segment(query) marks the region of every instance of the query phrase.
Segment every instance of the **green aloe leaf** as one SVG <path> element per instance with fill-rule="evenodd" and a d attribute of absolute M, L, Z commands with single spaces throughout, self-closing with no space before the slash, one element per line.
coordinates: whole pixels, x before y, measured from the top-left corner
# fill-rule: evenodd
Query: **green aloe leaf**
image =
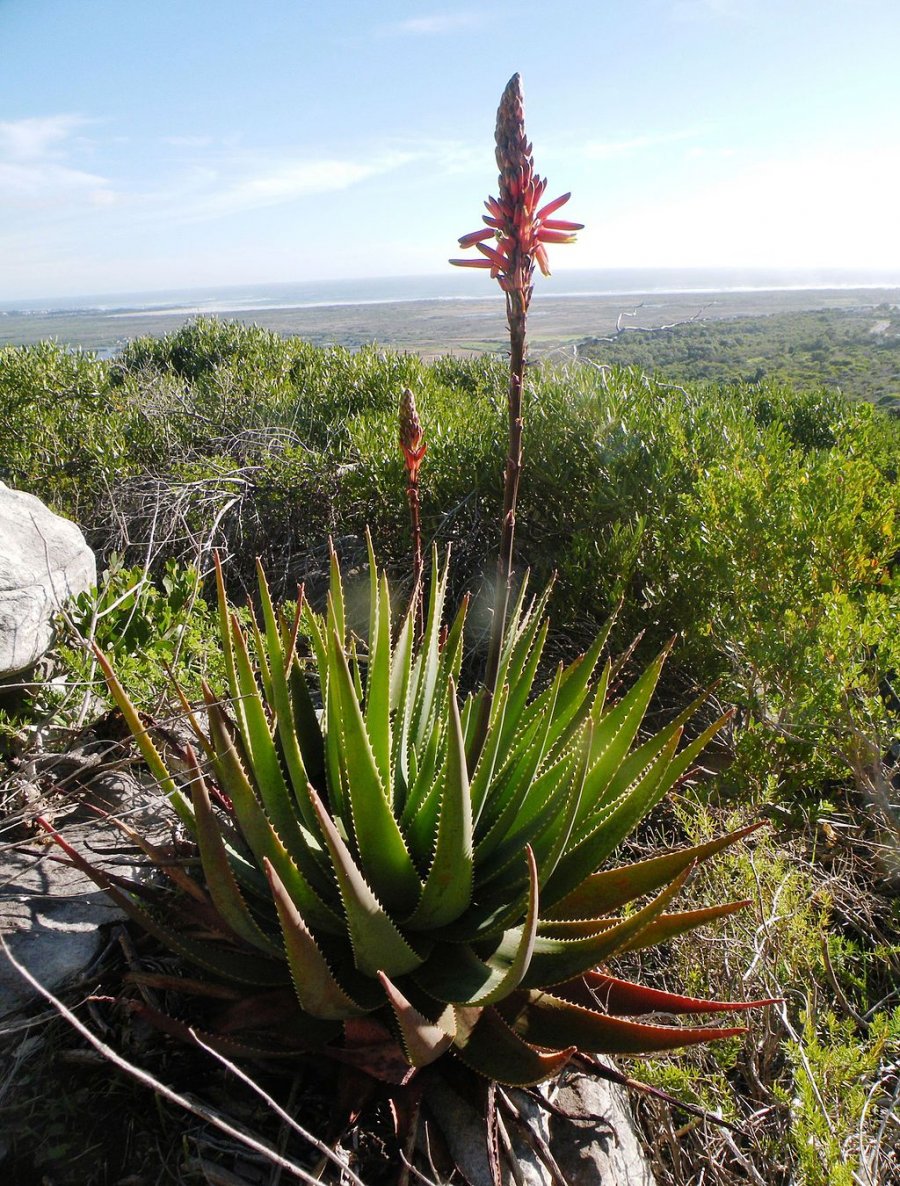
<path fill-rule="evenodd" d="M 537 718 L 515 738 L 506 755 L 504 764 L 489 787 L 476 834 L 476 858 L 478 863 L 483 862 L 504 838 L 518 813 L 520 805 L 545 757 L 552 714 L 548 713 L 544 718 Z M 553 686 L 558 685 L 558 677 Z"/>
<path fill-rule="evenodd" d="M 693 764 L 712 738 L 732 718 L 730 712 L 723 715 L 694 740 L 671 758 L 658 780 L 652 777 L 663 757 L 671 752 L 668 746 L 664 748 L 659 758 L 649 767 L 645 778 L 640 779 L 632 790 L 621 796 L 604 824 L 602 843 L 599 849 L 599 859 L 604 860 L 638 823 L 678 782 Z"/>
<path fill-rule="evenodd" d="M 522 982 L 523 988 L 545 988 L 571 980 L 621 951 L 627 943 L 642 934 L 647 927 L 659 917 L 684 884 L 691 870 L 687 869 L 647 905 L 624 920 L 618 921 L 599 933 L 573 939 L 537 938 L 530 966 Z"/>
<path fill-rule="evenodd" d="M 330 571 L 330 581 L 328 605 L 328 629 L 336 633 L 342 648 L 346 637 L 346 624 L 344 595 L 341 571 L 337 554 L 329 539 Z"/>
<path fill-rule="evenodd" d="M 568 847 L 583 794 L 592 744 L 592 723 L 588 720 L 581 745 L 581 759 L 577 766 L 575 774 L 570 783 L 569 791 L 562 810 L 554 822 L 554 826 L 535 839 L 534 846 L 541 873 L 541 888 L 549 880 Z"/>
<path fill-rule="evenodd" d="M 619 950 L 623 953 L 653 947 L 708 923 L 728 916 L 750 905 L 752 900 L 747 899 L 685 912 L 663 914 L 644 930 L 623 945 Z"/>
<path fill-rule="evenodd" d="M 280 946 L 264 933 L 254 918 L 241 892 L 232 869 L 228 853 L 213 812 L 207 787 L 192 747 L 187 745 L 186 752 L 196 824 L 196 836 L 207 886 L 214 905 L 233 931 L 245 941 L 277 959 L 282 955 Z"/>
<path fill-rule="evenodd" d="M 432 720 L 440 663 L 440 643 L 441 621 L 449 573 L 449 555 L 447 561 L 437 579 L 432 581 L 428 612 L 421 647 L 414 663 L 409 693 L 414 693 L 410 700 L 411 714 L 409 733 L 409 742 L 419 748 L 425 740 Z M 437 573 L 437 551 L 432 549 L 432 569 Z"/>
<path fill-rule="evenodd" d="M 263 636 L 252 602 L 248 602 L 247 611 L 260 682 L 262 686 L 264 699 L 267 705 L 274 706 L 272 676 L 266 641 Z"/>
<path fill-rule="evenodd" d="M 533 627 L 524 632 L 505 669 L 500 671 L 497 677 L 510 687 L 510 693 L 503 725 L 502 749 L 509 744 L 519 726 L 521 717 L 533 689 L 534 679 L 543 651 L 549 629 L 549 620 L 536 618 Z"/>
<path fill-rule="evenodd" d="M 334 934 L 344 934 L 345 928 L 342 919 L 318 894 L 300 868 L 295 864 L 255 795 L 236 748 L 223 712 L 213 699 L 207 703 L 211 734 L 217 754 L 215 768 L 219 780 L 231 799 L 239 827 L 260 869 L 265 858 L 277 869 L 279 876 L 304 914 L 316 928 Z"/>
<path fill-rule="evenodd" d="M 492 1007 L 484 1010 L 474 1028 L 463 1037 L 458 1036 L 454 1044 L 454 1050 L 463 1063 L 491 1080 L 510 1086 L 527 1087 L 557 1075 L 575 1052 L 575 1047 L 550 1052 L 537 1049 L 515 1034 Z"/>
<path fill-rule="evenodd" d="M 232 618 L 232 631 L 235 666 L 241 693 L 241 709 L 237 719 L 242 723 L 241 734 L 254 784 L 268 816 L 295 863 L 314 881 L 319 875 L 321 844 L 317 836 L 309 830 L 304 830 L 297 818 L 292 795 L 286 781 L 263 701 L 257 686 L 245 640 L 237 619 Z M 310 870 L 310 858 L 315 866 Z"/>
<path fill-rule="evenodd" d="M 302 661 L 294 655 L 290 667 L 289 676 L 290 698 L 293 721 L 310 782 L 315 786 L 325 788 L 325 744 L 319 719 L 303 669 Z"/>
<path fill-rule="evenodd" d="M 285 950 L 296 995 L 302 1009 L 315 1017 L 330 1020 L 339 1020 L 362 1015 L 368 1010 L 352 999 L 336 979 L 314 937 L 271 863 L 265 859 L 264 864 L 284 937 Z M 370 1008 L 377 1007 L 377 999 Z"/>
<path fill-rule="evenodd" d="M 631 1055 L 657 1053 L 746 1033 L 746 1027 L 706 1028 L 656 1025 L 623 1020 L 577 1005 L 544 992 L 531 992 L 526 1002 L 510 1021 L 512 1030 L 524 1040 L 542 1047 L 576 1047 L 584 1053 L 627 1054 Z"/>
<path fill-rule="evenodd" d="M 94 644 L 93 652 L 102 670 L 111 694 L 119 708 L 149 769 L 184 825 L 193 833 L 195 826 L 193 812 L 180 788 L 168 770 L 137 710 L 103 652 Z"/>
<path fill-rule="evenodd" d="M 478 892 L 495 897 L 507 887 L 521 884 L 521 874 L 517 869 L 510 874 L 510 868 L 526 843 L 535 846 L 537 839 L 549 831 L 551 835 L 550 844 L 563 827 L 566 803 L 571 803 L 573 786 L 579 798 L 584 779 L 577 772 L 584 767 L 584 757 L 574 749 L 563 755 L 557 762 L 535 779 L 524 797 L 523 809 L 517 812 L 515 820 L 506 829 L 501 843 L 485 857 L 478 851 Z"/>
<path fill-rule="evenodd" d="M 602 801 L 611 802 L 625 792 L 649 766 L 675 734 L 680 734 L 682 729 L 708 699 L 708 693 L 704 692 L 693 701 L 673 720 L 656 734 L 628 754 L 610 780 L 602 797 Z"/>
<path fill-rule="evenodd" d="M 356 966 L 364 975 L 375 976 L 380 970 L 392 977 L 401 975 L 420 966 L 424 959 L 408 943 L 378 900 L 355 863 L 346 844 L 315 790 L 310 786 L 309 792 L 324 836 L 332 857 L 343 903 Z"/>
<path fill-rule="evenodd" d="M 472 812 L 464 740 L 452 677 L 449 682 L 450 724 L 446 768 L 434 856 L 419 903 L 405 925 L 414 930 L 429 929 L 451 923 L 461 915 L 470 904 L 472 896 L 474 868 Z"/>
<path fill-rule="evenodd" d="M 593 874 L 559 902 L 542 910 L 543 919 L 569 920 L 599 917 L 667 884 L 687 867 L 695 863 L 700 863 L 751 834 L 764 825 L 763 820 L 710 841 L 691 847 L 677 850 L 640 862 Z"/>
<path fill-rule="evenodd" d="M 421 865 L 425 865 L 433 853 L 441 798 L 441 782 L 439 776 L 439 768 L 446 760 L 445 731 L 447 722 L 436 716 L 432 721 L 430 732 L 421 751 L 410 751 L 409 773 L 411 781 L 400 822 L 400 826 L 412 853 Z"/>
<path fill-rule="evenodd" d="M 604 714 L 594 713 L 595 725 L 593 740 L 593 750 L 578 823 L 599 806 L 606 788 L 628 753 L 649 705 L 670 647 L 666 647 L 650 665 L 617 705 Z"/>
<path fill-rule="evenodd" d="M 382 971 L 378 976 L 396 1018 L 404 1051 L 411 1066 L 418 1067 L 429 1065 L 449 1049 L 457 1032 L 455 1016 L 452 1007 L 446 1007 L 436 1021 L 432 1022 L 417 1010 Z"/>
<path fill-rule="evenodd" d="M 231 625 L 220 556 L 217 549 L 213 553 L 217 593 L 217 610 L 219 633 L 229 695 L 233 703 L 239 700 L 239 693 L 232 646 Z"/>
<path fill-rule="evenodd" d="M 380 583 L 376 589 L 374 633 L 369 639 L 369 660 L 366 685 L 366 699 L 365 722 L 374 757 L 384 786 L 387 791 L 391 790 L 391 741 L 392 737 L 390 707 L 391 655 L 390 610 L 390 595 L 386 577 L 382 574 Z"/>
<path fill-rule="evenodd" d="M 474 824 L 478 824 L 485 801 L 491 786 L 500 751 L 500 743 L 502 736 L 502 725 L 509 693 L 509 685 L 504 685 L 496 691 L 492 707 L 492 722 L 472 777 L 470 788 Z M 475 702 L 470 700 L 471 707 L 469 721 L 474 721 L 478 716 Z"/>
<path fill-rule="evenodd" d="M 568 894 L 598 869 L 606 858 L 631 831 L 636 824 L 671 786 L 667 776 L 679 738 L 676 734 L 631 791 L 596 815 L 586 826 L 588 830 L 573 834 L 572 842 L 543 888 L 544 901 L 548 910 L 557 901 Z"/>
<path fill-rule="evenodd" d="M 266 959 L 257 952 L 251 953 L 231 948 L 224 943 L 197 939 L 181 934 L 159 920 L 153 913 L 142 906 L 128 893 L 119 888 L 108 876 L 85 859 L 48 824 L 39 818 L 39 822 L 63 850 L 75 866 L 93 880 L 128 916 L 170 949 L 194 964 L 227 980 L 259 987 L 275 987 L 285 983 L 286 973 L 285 965 Z"/>
<path fill-rule="evenodd" d="M 421 894 L 422 885 L 393 812 L 372 748 L 344 652 L 336 635 L 331 633 L 332 649 L 329 685 L 334 687 L 338 700 L 341 735 L 341 754 L 347 776 L 347 790 L 356 842 L 362 867 L 375 892 L 388 908 L 406 915 L 413 909 Z"/>
<path fill-rule="evenodd" d="M 413 978 L 417 985 L 436 1000 L 465 1006 L 481 1006 L 488 1005 L 505 997 L 522 982 L 532 960 L 538 919 L 538 874 L 533 852 L 527 847 L 529 890 L 527 914 L 523 926 L 506 931 L 490 958 L 484 962 L 465 944 L 441 944 Z"/>
<path fill-rule="evenodd" d="M 288 665 L 284 653 L 279 626 L 261 562 L 257 559 L 257 575 L 265 628 L 265 640 L 260 636 L 257 643 L 258 653 L 268 652 L 268 679 L 270 702 L 275 711 L 277 734 L 293 790 L 293 798 L 308 829 L 307 844 L 320 855 L 321 846 L 309 842 L 309 838 L 314 837 L 317 829 L 314 816 L 306 792 L 306 785 L 310 780 L 304 760 L 294 718 L 291 695 L 286 672 Z"/>

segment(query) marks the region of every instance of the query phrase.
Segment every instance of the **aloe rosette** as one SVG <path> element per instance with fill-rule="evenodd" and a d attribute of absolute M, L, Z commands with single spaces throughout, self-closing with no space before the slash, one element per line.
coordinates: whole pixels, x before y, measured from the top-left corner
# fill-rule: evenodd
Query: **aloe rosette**
<path fill-rule="evenodd" d="M 321 1049 L 388 1079 L 400 1080 L 448 1052 L 491 1080 L 514 1085 L 534 1084 L 558 1072 L 574 1052 L 624 1054 L 657 1052 L 739 1033 L 740 1029 L 648 1023 L 640 1015 L 710 1013 L 749 1008 L 751 1004 L 696 1000 L 628 983 L 607 971 L 613 957 L 657 944 L 740 908 L 740 902 L 677 913 L 669 908 L 694 866 L 747 834 L 752 828 L 629 865 L 602 868 L 633 827 L 686 774 L 725 718 L 683 744 L 683 727 L 700 702 L 646 740 L 640 730 L 666 655 L 660 655 L 615 703 L 609 697 L 612 664 L 602 660 L 606 634 L 537 691 L 536 678 L 547 633 L 545 594 L 527 604 L 524 587 L 510 617 L 485 739 L 473 759 L 479 695 L 458 699 L 466 605 L 443 627 L 447 567 L 434 573 L 422 640 L 417 642 L 414 605 L 394 630 L 387 577 L 378 574 L 370 548 L 370 609 L 367 647 L 348 630 L 341 570 L 333 555 L 327 610 L 318 615 L 301 599 L 292 619 L 275 609 L 260 569 L 261 617 L 244 630 L 227 606 L 219 571 L 219 617 L 228 686 L 223 699 L 206 690 L 207 729 L 192 717 L 198 747 L 185 746 L 177 772 L 161 753 L 109 664 L 101 658 L 110 688 L 148 764 L 197 849 L 197 873 L 142 841 L 173 882 L 167 889 L 135 886 L 89 865 L 58 836 L 61 845 L 144 926 L 203 971 L 228 999 L 219 1018 L 218 1042 L 231 1051 L 282 1053 Z"/>

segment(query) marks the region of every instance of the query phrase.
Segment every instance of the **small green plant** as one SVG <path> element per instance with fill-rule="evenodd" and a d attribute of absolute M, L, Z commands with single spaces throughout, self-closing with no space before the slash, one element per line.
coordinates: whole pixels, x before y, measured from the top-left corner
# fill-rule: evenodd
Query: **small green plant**
<path fill-rule="evenodd" d="M 143 567 L 126 567 L 114 553 L 97 588 L 80 594 L 68 608 L 61 632 L 60 655 L 71 675 L 89 685 L 96 673 L 93 655 L 86 643 L 98 647 L 115 665 L 119 679 L 139 708 L 148 709 L 157 701 L 172 674 L 187 695 L 199 697 L 201 677 L 216 678 L 222 666 L 216 667 L 216 649 L 210 645 L 214 641 L 215 619 L 201 593 L 201 577 L 196 567 L 167 560 L 159 577 L 154 579 Z"/>

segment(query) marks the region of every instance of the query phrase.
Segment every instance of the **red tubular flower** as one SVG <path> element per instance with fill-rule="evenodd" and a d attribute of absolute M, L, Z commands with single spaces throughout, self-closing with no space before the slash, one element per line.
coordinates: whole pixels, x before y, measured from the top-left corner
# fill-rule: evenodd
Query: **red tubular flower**
<path fill-rule="evenodd" d="M 530 300 L 535 263 L 544 275 L 550 274 L 545 244 L 572 243 L 583 224 L 550 218 L 572 196 L 567 193 L 544 205 L 539 205 L 546 189 L 546 180 L 535 173 L 531 146 L 525 134 L 521 77 L 516 73 L 507 85 L 498 108 L 496 131 L 496 158 L 499 170 L 499 198 L 489 197 L 485 204 L 489 214 L 482 217 L 488 229 L 471 232 L 458 240 L 462 249 L 476 247 L 483 257 L 450 260 L 456 266 L 488 269 L 509 297 L 515 295 L 521 310 L 526 309 Z"/>

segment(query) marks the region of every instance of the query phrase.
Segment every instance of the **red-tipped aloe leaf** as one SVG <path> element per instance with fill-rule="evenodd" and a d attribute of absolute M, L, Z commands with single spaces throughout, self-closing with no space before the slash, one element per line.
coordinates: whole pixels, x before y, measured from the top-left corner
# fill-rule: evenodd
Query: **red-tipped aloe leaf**
<path fill-rule="evenodd" d="M 455 1016 L 451 1007 L 446 1008 L 437 1022 L 430 1021 L 417 1010 L 383 972 L 379 972 L 378 976 L 395 1016 L 406 1055 L 412 1067 L 422 1067 L 435 1061 L 450 1047 L 456 1034 Z"/>
<path fill-rule="evenodd" d="M 298 1052 L 319 1050 L 340 1033 L 338 1026 L 310 1017 L 300 1018 L 296 1033 L 283 1033 L 279 1042 L 270 1039 L 257 1042 L 242 1041 L 198 1030 L 147 1005 L 141 1001 L 131 1001 L 126 1003 L 130 1012 L 139 1016 L 160 1031 L 188 1044 L 195 1045 L 198 1040 L 215 1051 L 233 1059 L 262 1059 L 283 1058 L 296 1059 Z"/>
<path fill-rule="evenodd" d="M 506 1085 L 525 1087 L 541 1082 L 558 1074 L 575 1051 L 575 1047 L 549 1052 L 538 1050 L 514 1033 L 493 1008 L 487 1008 L 474 1027 L 466 1036 L 458 1036 L 454 1044 L 454 1049 L 461 1061 L 487 1078 Z"/>
<path fill-rule="evenodd" d="M 533 992 L 524 1006 L 511 1021 L 512 1031 L 529 1042 L 544 1047 L 575 1047 L 586 1053 L 621 1054 L 651 1054 L 746 1033 L 745 1027 L 707 1028 L 664 1026 L 628 1021 L 606 1015 L 545 993 Z"/>
<path fill-rule="evenodd" d="M 605 1013 L 618 1016 L 636 1016 L 653 1013 L 682 1014 L 739 1012 L 776 1003 L 775 999 L 764 999 L 746 1002 L 732 1002 L 716 1000 L 705 1000 L 672 993 L 616 978 L 598 971 L 589 971 L 585 975 L 554 989 L 554 995 L 588 1009 L 601 1008 Z"/>
<path fill-rule="evenodd" d="M 39 817 L 38 821 L 64 851 L 75 866 L 93 880 L 125 913 L 166 946 L 196 965 L 225 979 L 261 987 L 277 986 L 284 983 L 286 974 L 284 967 L 258 955 L 231 949 L 222 944 L 185 936 L 168 927 L 121 889 L 107 876 L 88 862 L 45 821 Z"/>

